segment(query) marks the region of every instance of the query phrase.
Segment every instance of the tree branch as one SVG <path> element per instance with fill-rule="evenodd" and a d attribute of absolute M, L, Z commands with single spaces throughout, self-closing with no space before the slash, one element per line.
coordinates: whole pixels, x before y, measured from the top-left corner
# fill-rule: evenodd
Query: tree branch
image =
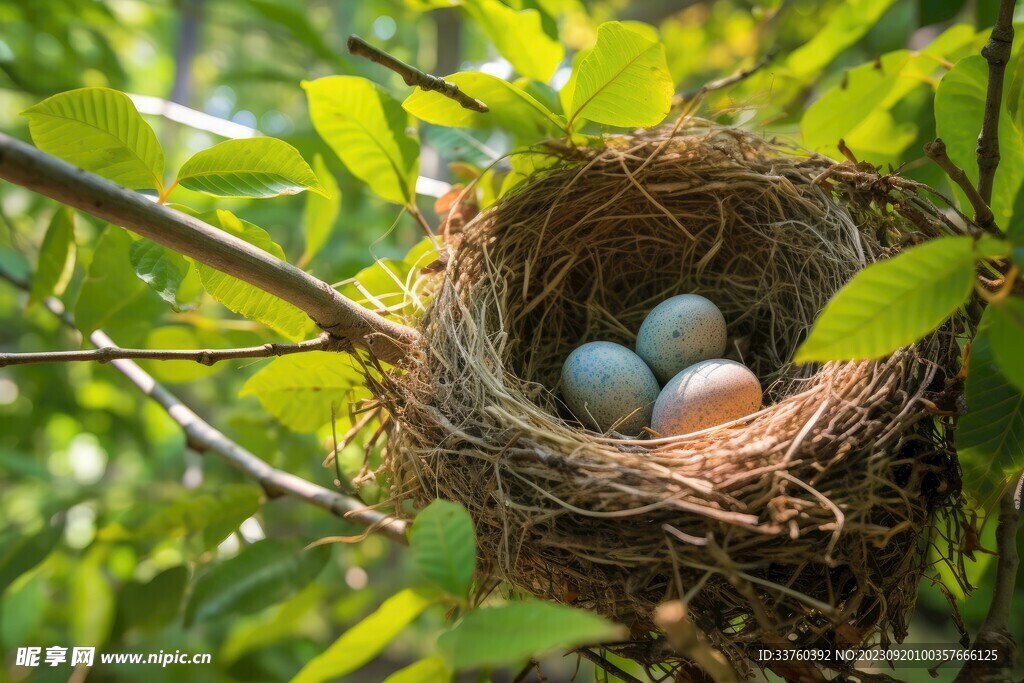
<path fill-rule="evenodd" d="M 1000 510 L 996 532 L 997 552 L 998 556 L 994 588 L 988 612 L 975 638 L 973 645 L 974 650 L 997 649 L 999 656 L 999 667 L 1007 671 L 1012 670 L 1016 651 L 1016 643 L 1009 629 L 1009 619 L 1014 612 L 1011 607 L 1015 589 L 1019 559 L 1017 548 L 1017 536 L 1021 515 L 1018 485 L 1011 483 L 1001 497 Z M 972 661 L 966 662 L 953 683 L 970 683 L 983 680 L 994 680 L 994 662 Z M 1017 474 L 1019 482 L 1024 482 L 1024 472 Z"/>
<path fill-rule="evenodd" d="M 274 357 L 319 350 L 339 351 L 345 342 L 325 332 L 316 338 L 293 344 L 268 343 L 260 346 L 224 349 L 185 350 L 173 349 L 133 349 L 108 346 L 87 350 L 22 353 L 0 353 L 0 368 L 15 365 L 85 361 L 94 361 L 102 364 L 122 359 L 169 361 L 167 360 L 191 361 L 210 366 L 220 361 L 237 359 Z"/>
<path fill-rule="evenodd" d="M 671 107 L 676 108 L 682 106 L 685 102 L 697 99 L 710 92 L 725 88 L 745 80 L 759 71 L 771 62 L 776 54 L 774 50 L 765 54 L 753 65 L 747 68 L 738 70 L 731 74 L 707 83 L 699 88 L 688 92 L 676 94 L 672 99 Z"/>
<path fill-rule="evenodd" d="M 984 231 L 997 236 L 1002 236 L 994 227 L 994 215 L 988 204 L 975 187 L 962 169 L 955 165 L 948 155 L 946 145 L 942 140 L 937 138 L 933 141 L 925 144 L 924 149 L 925 155 L 945 171 L 952 181 L 963 190 L 974 209 L 974 221 Z"/>
<path fill-rule="evenodd" d="M 163 408 L 185 433 L 188 446 L 199 453 L 213 453 L 233 467 L 261 485 L 269 496 L 288 496 L 328 511 L 344 519 L 361 525 L 376 533 L 403 544 L 407 543 L 405 522 L 370 509 L 361 501 L 348 497 L 284 471 L 276 469 L 229 438 L 204 420 L 130 359 L 111 360 L 111 365 L 143 392 Z M 54 297 L 49 297 L 42 303 L 68 327 L 77 330 L 72 319 L 66 312 L 62 303 Z M 119 349 L 112 339 L 99 329 L 89 335 L 90 341 L 99 348 Z M 0 269 L 0 277 L 28 292 L 28 283 L 22 282 Z"/>
<path fill-rule="evenodd" d="M 0 178 L 4 179 L 142 235 L 162 245 L 255 286 L 304 310 L 324 331 L 366 349 L 385 362 L 401 363 L 410 347 L 420 337 L 414 329 L 383 318 L 344 297 L 328 284 L 234 236 L 192 217 L 152 202 L 143 195 L 85 171 L 8 136 L 0 134 Z"/>
<path fill-rule="evenodd" d="M 977 153 L 979 171 L 978 190 L 986 204 L 991 204 L 994 176 L 1000 160 L 998 130 L 1005 70 L 1010 57 L 1014 35 L 1013 20 L 1015 0 L 1001 0 L 995 25 L 992 30 L 990 37 L 981 54 L 988 61 L 989 73 L 984 114 L 981 130 L 978 140 Z"/>
<path fill-rule="evenodd" d="M 716 683 L 739 683 L 740 679 L 723 654 L 703 639 L 697 628 L 687 618 L 685 605 L 680 599 L 658 605 L 653 617 L 655 623 L 664 633 L 670 644 L 679 654 L 695 663 Z"/>
<path fill-rule="evenodd" d="M 486 114 L 489 110 L 486 104 L 465 94 L 454 84 L 448 82 L 441 78 L 426 73 L 414 67 L 371 45 L 356 35 L 351 35 L 348 40 L 347 47 L 351 54 L 362 57 L 387 68 L 401 76 L 407 85 L 418 87 L 426 91 L 434 91 L 455 101 L 466 109 Z"/>

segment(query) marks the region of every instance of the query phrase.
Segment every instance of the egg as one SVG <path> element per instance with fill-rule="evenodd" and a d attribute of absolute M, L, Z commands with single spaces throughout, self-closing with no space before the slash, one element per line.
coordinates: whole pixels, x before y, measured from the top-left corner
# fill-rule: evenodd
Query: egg
<path fill-rule="evenodd" d="M 739 418 L 757 411 L 760 407 L 763 397 L 759 380 L 750 370 L 738 362 L 722 359 L 712 359 L 697 363 L 679 373 L 665 385 L 654 405 L 651 428 L 662 436 L 674 436 L 698 431 Z"/>
<path fill-rule="evenodd" d="M 563 399 L 577 419 L 587 426 L 603 433 L 612 429 L 626 435 L 637 435 L 650 421 L 653 405 L 659 394 L 659 385 L 652 371 L 641 358 L 628 348 L 615 343 L 599 341 L 587 343 L 575 349 L 566 359 L 561 372 L 561 387 Z"/>
<path fill-rule="evenodd" d="M 726 350 L 727 336 L 725 318 L 716 305 L 704 297 L 694 294 L 684 294 L 669 298 L 655 307 L 646 317 L 637 333 L 636 352 L 651 368 L 660 382 L 667 382 L 684 369 L 700 361 L 721 357 Z"/>

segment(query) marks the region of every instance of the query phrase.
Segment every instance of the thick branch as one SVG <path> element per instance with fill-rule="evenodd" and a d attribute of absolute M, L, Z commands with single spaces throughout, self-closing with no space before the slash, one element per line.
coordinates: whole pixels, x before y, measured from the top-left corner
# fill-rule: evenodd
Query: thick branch
<path fill-rule="evenodd" d="M 985 231 L 997 235 L 1001 234 L 993 226 L 994 216 L 992 210 L 962 169 L 955 165 L 948 155 L 945 143 L 940 138 L 925 144 L 924 149 L 925 155 L 943 169 L 953 182 L 957 184 L 965 193 L 975 211 L 974 222 Z"/>
<path fill-rule="evenodd" d="M 197 219 L 152 202 L 144 196 L 76 167 L 6 135 L 0 134 L 0 177 L 122 227 L 132 230 L 162 245 L 255 286 L 294 305 L 304 311 L 325 331 L 367 349 L 385 362 L 400 363 L 411 345 L 419 338 L 413 329 L 383 318 L 347 299 L 326 283 L 242 240 Z"/>
<path fill-rule="evenodd" d="M 978 142 L 977 152 L 979 171 L 978 190 L 986 204 L 991 204 L 994 176 L 1000 160 L 998 133 L 999 119 L 1002 99 L 1005 70 L 1010 57 L 1014 36 L 1013 19 L 1015 0 L 1001 0 L 996 22 L 989 39 L 982 51 L 982 55 L 988 62 L 989 74 L 985 104 L 984 116 Z"/>
<path fill-rule="evenodd" d="M 356 35 L 350 35 L 347 45 L 350 53 L 357 56 L 361 56 L 385 67 L 401 76 L 407 85 L 421 88 L 426 91 L 433 91 L 454 100 L 465 109 L 482 113 L 487 113 L 489 109 L 486 104 L 465 94 L 454 84 L 448 82 L 441 78 L 426 73 L 371 45 Z"/>
<path fill-rule="evenodd" d="M 318 350 L 339 350 L 342 341 L 325 332 L 317 338 L 293 344 L 268 343 L 260 346 L 225 349 L 186 350 L 172 349 L 132 349 L 109 346 L 85 350 L 28 353 L 0 353 L 0 368 L 13 365 L 91 361 L 106 363 L 121 359 L 168 361 L 166 360 L 191 361 L 209 366 L 224 360 L 273 357 Z"/>
<path fill-rule="evenodd" d="M 323 509 L 345 519 L 362 525 L 375 532 L 402 544 L 407 543 L 405 522 L 366 508 L 364 503 L 313 483 L 287 472 L 274 468 L 226 436 L 201 418 L 131 360 L 117 358 L 110 363 L 139 389 L 161 406 L 184 431 L 189 447 L 201 453 L 213 453 L 233 467 L 259 483 L 270 496 L 289 496 Z M 59 300 L 49 297 L 43 304 L 68 326 L 74 328 L 74 323 Z M 112 339 L 98 329 L 88 337 L 99 348 L 118 348 Z M 26 290 L 27 285 L 0 271 L 1 277 Z"/>
<path fill-rule="evenodd" d="M 1015 639 L 1009 630 L 1009 619 L 1014 612 L 1011 606 L 1015 590 L 1019 560 L 1017 549 L 1017 537 L 1021 516 L 1017 486 L 1010 484 L 1002 496 L 996 534 L 997 552 L 998 556 L 994 588 L 988 612 L 975 638 L 973 650 L 998 649 L 1001 669 L 1012 670 L 1016 647 Z M 992 662 L 968 661 L 959 673 L 954 683 L 970 683 L 983 680 L 992 680 L 993 666 Z M 1017 475 L 1024 481 L 1024 472 Z"/>

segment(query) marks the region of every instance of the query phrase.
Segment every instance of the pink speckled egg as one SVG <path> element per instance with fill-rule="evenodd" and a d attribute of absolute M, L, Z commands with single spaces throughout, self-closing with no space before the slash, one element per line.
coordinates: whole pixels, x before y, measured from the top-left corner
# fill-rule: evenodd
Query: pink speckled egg
<path fill-rule="evenodd" d="M 716 305 L 704 297 L 694 294 L 684 294 L 669 298 L 657 306 L 647 315 L 638 332 L 636 343 L 636 352 L 651 368 L 660 382 L 666 383 L 681 371 L 697 362 L 722 356 L 726 349 L 727 335 L 725 318 Z"/>
<path fill-rule="evenodd" d="M 712 359 L 697 363 L 681 371 L 665 385 L 654 406 L 651 428 L 662 436 L 675 436 L 698 431 L 739 418 L 759 410 L 763 396 L 759 380 L 750 370 L 738 362 L 722 359 Z"/>

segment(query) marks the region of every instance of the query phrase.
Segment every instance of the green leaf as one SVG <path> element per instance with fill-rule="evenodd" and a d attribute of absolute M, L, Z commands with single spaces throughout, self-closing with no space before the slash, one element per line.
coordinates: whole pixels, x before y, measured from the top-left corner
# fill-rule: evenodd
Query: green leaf
<path fill-rule="evenodd" d="M 176 182 L 189 189 L 220 197 L 265 198 L 298 193 L 309 189 L 326 196 L 326 192 L 319 182 L 316 175 L 294 147 L 281 140 L 268 137 L 253 137 L 226 141 L 195 154 L 179 170 Z"/>
<path fill-rule="evenodd" d="M 220 659 L 232 663 L 244 654 L 278 642 L 302 633 L 309 622 L 306 616 L 325 600 L 324 591 L 317 583 L 312 583 L 292 598 L 264 614 L 255 615 L 238 621 L 232 628 L 220 651 Z"/>
<path fill-rule="evenodd" d="M 313 323 L 305 313 L 291 304 L 239 279 L 221 272 L 203 264 L 195 262 L 204 288 L 212 297 L 234 312 L 264 324 L 293 341 L 301 340 Z M 265 230 L 253 224 L 238 218 L 230 212 L 221 209 L 200 216 L 201 219 L 285 261 L 284 250 L 273 241 Z"/>
<path fill-rule="evenodd" d="M 929 108 L 933 97 L 931 90 L 937 82 L 934 76 L 945 60 L 973 41 L 976 33 L 970 26 L 958 24 L 946 30 L 921 51 L 898 50 L 847 71 L 840 83 L 828 90 L 806 110 L 801 122 L 802 142 L 808 148 L 841 160 L 846 160 L 836 145 L 841 138 L 854 153 L 876 165 L 887 163 L 898 164 L 905 160 L 907 151 L 930 121 L 900 113 L 900 106 L 914 93 L 925 91 Z"/>
<path fill-rule="evenodd" d="M 133 533 L 133 537 L 147 539 L 171 538 L 203 533 L 203 549 L 211 548 L 221 542 L 243 522 L 257 512 L 262 494 L 258 487 L 248 484 L 227 484 L 219 487 L 216 492 L 192 492 L 189 496 L 179 498 L 144 521 Z"/>
<path fill-rule="evenodd" d="M 190 263 L 181 255 L 145 238 L 134 241 L 131 245 L 129 257 L 137 277 L 141 280 L 175 309 L 179 309 L 178 291 L 191 269 Z"/>
<path fill-rule="evenodd" d="M 301 83 L 307 93 L 311 119 L 317 132 L 339 157 L 352 174 L 367 184 L 372 191 L 385 200 L 400 204 L 410 204 L 413 199 L 419 164 L 419 144 L 409 116 L 400 103 L 375 84 L 363 78 L 348 76 L 331 76 Z"/>
<path fill-rule="evenodd" d="M 583 645 L 590 645 L 625 637 L 625 629 L 591 612 L 537 600 L 530 600 L 493 607 L 480 608 L 469 612 L 455 628 L 441 635 L 437 644 L 438 651 L 454 669 L 461 670 L 483 666 L 502 666 L 518 664 L 533 656 L 556 648 L 567 649 Z"/>
<path fill-rule="evenodd" d="M 438 594 L 416 589 L 405 589 L 389 598 L 375 611 L 343 634 L 326 650 L 308 662 L 291 681 L 291 683 L 320 683 L 338 678 L 358 669 L 374 658 L 406 627 L 428 607 L 438 601 Z"/>
<path fill-rule="evenodd" d="M 989 336 L 994 360 L 1004 377 L 1010 381 L 1020 391 L 1024 391 L 1024 298 L 1008 297 L 990 303 L 983 317 L 983 321 L 987 320 L 989 324 Z"/>
<path fill-rule="evenodd" d="M 440 683 L 451 679 L 452 673 L 444 659 L 438 656 L 431 656 L 413 663 L 388 676 L 382 683 Z"/>
<path fill-rule="evenodd" d="M 186 626 L 254 612 L 289 598 L 316 578 L 326 564 L 331 554 L 331 548 L 328 544 L 305 549 L 294 544 L 271 540 L 263 540 L 245 548 L 235 557 L 218 564 L 198 579 L 186 608 L 185 617 Z"/>
<path fill-rule="evenodd" d="M 917 125 L 912 122 L 897 123 L 889 112 L 913 87 L 919 86 L 936 66 L 936 61 L 929 57 L 917 56 L 906 50 L 884 54 L 878 61 L 859 66 L 847 72 L 841 84 L 828 91 L 805 111 L 801 125 L 804 146 L 837 159 L 843 158 L 837 146 L 841 138 L 860 156 L 869 150 L 875 151 L 879 138 L 886 141 L 881 155 L 877 153 L 869 155 L 872 163 L 896 162 L 918 135 Z M 886 134 L 876 138 L 884 127 Z"/>
<path fill-rule="evenodd" d="M 69 581 L 69 631 L 72 642 L 77 646 L 98 647 L 104 645 L 109 637 L 114 620 L 116 604 L 114 592 L 102 568 L 102 558 L 98 551 L 93 551 L 75 563 Z"/>
<path fill-rule="evenodd" d="M 966 0 L 946 0 L 943 2 L 935 2 L 932 0 L 918 0 L 918 10 L 921 26 L 926 26 L 932 24 L 945 22 L 955 18 L 957 14 L 961 11 L 966 3 Z"/>
<path fill-rule="evenodd" d="M 504 178 L 498 196 L 500 197 L 542 172 L 558 166 L 560 160 L 554 155 L 543 152 L 523 151 L 517 151 L 509 155 L 509 163 L 511 170 Z"/>
<path fill-rule="evenodd" d="M 605 22 L 599 27 L 596 45 L 580 63 L 573 84 L 571 104 L 568 109 L 570 126 L 580 118 L 603 124 L 622 127 L 649 127 L 659 124 L 669 112 L 673 91 L 673 83 L 666 64 L 664 47 L 661 43 L 653 41 L 617 22 Z"/>
<path fill-rule="evenodd" d="M 1007 474 L 1024 468 L 1024 394 L 1011 383 L 1000 371 L 993 355 L 988 330 L 983 329 L 971 345 L 968 373 L 966 383 L 966 398 L 968 413 L 960 419 L 955 435 L 956 445 L 966 484 L 976 493 L 981 492 L 986 485 L 999 486 Z"/>
<path fill-rule="evenodd" d="M 563 118 L 555 114 L 533 97 L 516 86 L 504 80 L 483 72 L 459 72 L 446 77 L 445 80 L 457 86 L 465 93 L 487 104 L 490 111 L 486 113 L 474 112 L 463 107 L 453 100 L 434 91 L 415 90 L 403 103 L 404 110 L 426 122 L 444 126 L 480 129 L 496 126 L 519 136 L 522 141 L 531 143 L 544 138 L 564 136 L 566 123 Z"/>
<path fill-rule="evenodd" d="M 29 640 L 47 616 L 47 608 L 50 598 L 44 576 L 40 573 L 24 581 L 18 582 L 3 595 L 0 601 L 0 642 L 5 644 L 22 643 Z"/>
<path fill-rule="evenodd" d="M 340 210 L 342 197 L 340 189 L 334 176 L 320 155 L 314 157 L 313 168 L 324 190 L 321 194 L 307 194 L 303 217 L 305 240 L 305 251 L 300 263 L 307 262 L 320 251 L 329 238 Z"/>
<path fill-rule="evenodd" d="M 454 597 L 467 598 L 476 565 L 476 547 L 473 522 L 465 508 L 456 503 L 438 499 L 419 512 L 410 531 L 410 541 L 413 563 L 421 574 L 433 584 Z"/>
<path fill-rule="evenodd" d="M 254 9 L 267 21 L 268 29 L 272 26 L 275 35 L 278 29 L 283 28 L 293 37 L 295 43 L 309 49 L 321 58 L 336 64 L 342 65 L 346 64 L 324 39 L 329 35 L 321 26 L 314 26 L 313 13 L 306 11 L 303 6 L 293 7 L 275 0 L 245 0 Z"/>
<path fill-rule="evenodd" d="M 978 179 L 976 148 L 984 111 L 988 73 L 987 63 L 982 56 L 972 55 L 960 60 L 943 78 L 939 84 L 935 100 L 936 129 L 939 137 L 945 141 L 948 154 L 952 161 L 966 172 L 972 183 L 976 184 Z M 991 203 L 996 223 L 1005 230 L 1015 221 L 1015 203 L 1024 183 L 1024 137 L 1004 107 L 1000 112 L 999 129 L 999 148 L 1001 157 L 994 183 Z M 970 207 L 961 191 L 957 187 L 956 191 L 962 206 Z M 1012 61 L 1005 76 L 1012 84 L 1014 76 Z"/>
<path fill-rule="evenodd" d="M 189 575 L 188 569 L 183 565 L 177 565 L 164 570 L 145 583 L 132 581 L 122 587 L 117 603 L 118 607 L 117 625 L 120 632 L 136 628 L 145 631 L 156 631 L 170 623 L 178 614 L 181 607 Z"/>
<path fill-rule="evenodd" d="M 97 242 L 86 277 L 82 285 L 74 311 L 75 323 L 84 334 L 101 328 L 121 345 L 130 346 L 137 345 L 167 307 L 152 290 L 137 277 L 131 265 L 130 253 L 134 240 L 127 231 L 108 225 Z"/>
<path fill-rule="evenodd" d="M 164 165 L 163 151 L 152 129 L 144 120 L 126 94 L 108 88 L 90 87 L 59 93 L 24 111 L 33 141 L 39 149 L 59 157 L 75 165 L 132 189 L 163 189 L 162 177 Z"/>
<path fill-rule="evenodd" d="M 348 405 L 367 395 L 362 375 L 347 356 L 335 353 L 318 351 L 286 356 L 271 361 L 249 379 L 241 389 L 239 396 L 255 395 L 265 409 L 288 428 L 298 432 L 312 432 L 330 422 L 332 402 L 338 414 L 344 414 Z"/>
<path fill-rule="evenodd" d="M 496 49 L 506 58 L 521 75 L 543 82 L 551 78 L 564 57 L 564 47 L 560 41 L 546 34 L 543 29 L 541 12 L 532 8 L 518 11 L 497 0 L 465 0 L 463 5 L 476 24 L 485 31 Z"/>
<path fill-rule="evenodd" d="M 60 207 L 54 214 L 49 225 L 40 248 L 37 267 L 32 279 L 28 306 L 53 295 L 59 296 L 63 293 L 74 271 L 76 248 L 74 237 L 74 211 L 69 207 Z"/>
<path fill-rule="evenodd" d="M 63 526 L 51 526 L 33 534 L 24 534 L 17 528 L 8 529 L 0 538 L 0 596 L 4 593 L 7 587 L 23 574 L 32 569 L 46 558 L 57 545 L 63 535 Z"/>
<path fill-rule="evenodd" d="M 817 75 L 840 54 L 849 47 L 853 45 L 870 30 L 887 10 L 894 4 L 895 0 L 845 0 L 829 17 L 825 25 L 815 33 L 811 40 L 791 53 L 786 62 L 789 72 L 798 79 L 806 80 Z"/>
<path fill-rule="evenodd" d="M 915 341 L 934 329 L 964 303 L 972 288 L 975 261 L 982 255 L 970 237 L 944 237 L 912 248 L 893 258 L 869 265 L 832 298 L 817 320 L 808 338 L 796 352 L 794 362 L 862 359 L 881 357 Z"/>

